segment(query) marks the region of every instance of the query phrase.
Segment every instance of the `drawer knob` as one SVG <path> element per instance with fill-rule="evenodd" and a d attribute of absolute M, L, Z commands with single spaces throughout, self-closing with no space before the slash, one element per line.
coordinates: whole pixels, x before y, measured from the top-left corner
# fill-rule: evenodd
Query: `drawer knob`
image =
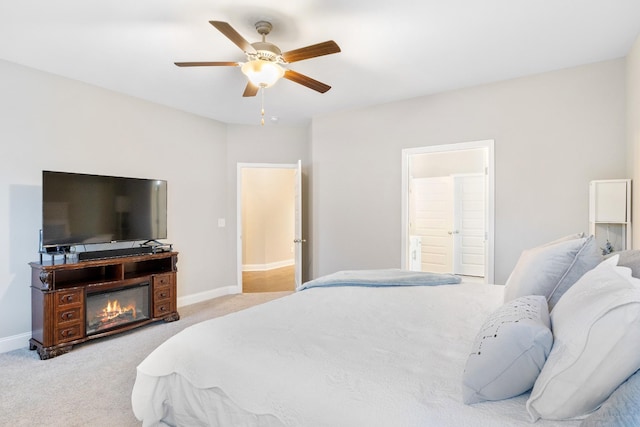
<path fill-rule="evenodd" d="M 165 293 L 160 293 L 160 297 L 164 297 L 163 298 L 167 296 Z"/>
<path fill-rule="evenodd" d="M 74 313 L 71 311 L 67 311 L 69 312 L 63 312 L 61 316 L 63 320 L 69 320 L 73 318 L 74 317 Z"/>

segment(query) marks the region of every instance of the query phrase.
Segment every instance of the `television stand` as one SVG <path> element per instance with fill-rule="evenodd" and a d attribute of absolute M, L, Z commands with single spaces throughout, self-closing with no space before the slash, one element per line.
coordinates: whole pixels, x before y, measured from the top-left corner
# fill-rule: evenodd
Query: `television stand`
<path fill-rule="evenodd" d="M 35 262 L 31 263 L 32 338 L 28 341 L 30 350 L 37 350 L 41 359 L 47 359 L 69 352 L 74 345 L 93 339 L 115 334 L 136 328 L 161 320 L 166 322 L 179 320 L 180 316 L 177 310 L 177 251 L 153 254 L 87 261 L 76 263 L 58 264 Z M 144 315 L 141 320 L 135 320 L 118 326 L 95 330 L 93 318 L 98 313 L 102 313 L 104 309 L 96 310 L 88 301 L 97 296 L 104 295 L 106 300 L 111 294 L 129 291 L 140 294 L 139 299 Z"/>

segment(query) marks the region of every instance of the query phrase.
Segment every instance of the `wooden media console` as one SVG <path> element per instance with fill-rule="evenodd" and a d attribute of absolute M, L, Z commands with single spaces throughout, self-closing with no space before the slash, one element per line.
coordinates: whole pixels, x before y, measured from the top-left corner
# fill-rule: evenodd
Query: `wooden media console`
<path fill-rule="evenodd" d="M 73 345 L 139 327 L 159 320 L 174 321 L 180 318 L 177 308 L 177 252 L 161 252 L 161 253 L 68 263 L 52 263 L 32 262 L 31 296 L 32 302 L 32 337 L 29 342 L 30 350 L 37 350 L 41 359 L 48 359 L 70 351 Z M 118 296 L 137 299 L 137 305 L 115 300 Z M 103 299 L 107 303 L 104 308 L 95 309 L 96 304 L 100 304 Z"/>

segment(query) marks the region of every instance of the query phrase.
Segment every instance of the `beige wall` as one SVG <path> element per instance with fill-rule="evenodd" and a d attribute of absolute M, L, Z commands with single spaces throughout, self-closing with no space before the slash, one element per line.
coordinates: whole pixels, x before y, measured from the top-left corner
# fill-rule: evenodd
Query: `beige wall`
<path fill-rule="evenodd" d="M 639 36 L 627 57 L 626 64 L 627 98 L 626 110 L 627 128 L 628 155 L 627 159 L 628 177 L 633 178 L 632 187 L 632 226 L 633 238 L 632 245 L 634 249 L 640 248 L 640 36 Z"/>
<path fill-rule="evenodd" d="M 312 127 L 313 259 L 313 277 L 343 269 L 400 267 L 401 189 L 401 149 L 406 148 L 491 139 L 495 140 L 495 281 L 503 284 L 523 249 L 568 234 L 588 230 L 588 182 L 593 179 L 626 177 L 625 94 L 625 60 L 610 61 L 352 111 L 346 111 L 315 118 Z"/>
<path fill-rule="evenodd" d="M 293 247 L 295 220 L 295 169 L 263 168 L 242 168 L 242 229 L 243 257 L 242 262 L 245 270 L 263 270 L 293 263 L 294 259 Z"/>

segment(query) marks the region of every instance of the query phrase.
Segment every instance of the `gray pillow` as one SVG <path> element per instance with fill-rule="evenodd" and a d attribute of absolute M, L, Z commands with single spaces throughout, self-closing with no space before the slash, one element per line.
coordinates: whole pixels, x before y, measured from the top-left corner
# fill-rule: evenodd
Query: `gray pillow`
<path fill-rule="evenodd" d="M 542 295 L 546 297 L 551 311 L 560 298 L 583 274 L 597 266 L 603 259 L 592 235 L 586 238 L 568 239 L 562 239 L 534 248 L 523 251 L 515 267 L 507 281 L 505 289 L 505 303 L 520 296 L 533 295 Z"/>
<path fill-rule="evenodd" d="M 547 304 L 545 297 L 532 295 L 518 298 L 507 303 L 497 310 L 487 319 L 477 335 L 467 361 L 463 375 L 463 401 L 467 404 L 490 400 L 501 400 L 519 395 L 531 389 L 542 368 L 551 349 L 553 341 Z"/>
<path fill-rule="evenodd" d="M 633 278 L 634 277 L 640 278 L 640 250 L 625 250 L 623 251 L 615 252 L 607 256 L 607 258 L 615 255 L 619 255 L 618 265 L 627 267 L 631 269 Z"/>
<path fill-rule="evenodd" d="M 638 371 L 624 383 L 616 389 L 604 404 L 581 423 L 579 427 L 619 427 L 640 426 L 640 405 L 637 403 L 640 398 L 640 371 Z"/>
<path fill-rule="evenodd" d="M 572 263 L 547 299 L 550 312 L 564 293 L 586 273 L 596 267 L 604 259 L 598 247 L 594 236 L 589 236 L 581 247 Z"/>

